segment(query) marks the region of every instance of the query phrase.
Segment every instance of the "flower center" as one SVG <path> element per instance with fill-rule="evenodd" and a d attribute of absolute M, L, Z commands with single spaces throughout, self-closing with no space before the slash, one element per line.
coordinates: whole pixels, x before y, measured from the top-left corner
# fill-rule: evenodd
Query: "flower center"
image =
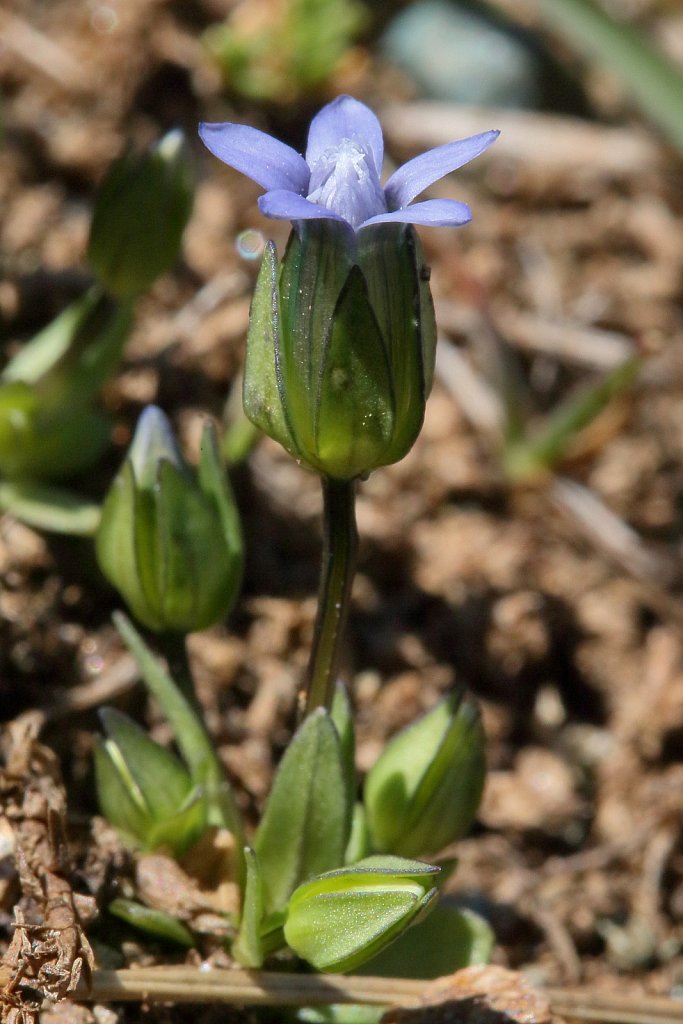
<path fill-rule="evenodd" d="M 311 168 L 308 199 L 329 209 L 343 217 L 355 229 L 369 218 L 387 211 L 386 201 L 373 160 L 364 148 L 355 141 L 343 138 L 339 144 L 325 150 Z"/>

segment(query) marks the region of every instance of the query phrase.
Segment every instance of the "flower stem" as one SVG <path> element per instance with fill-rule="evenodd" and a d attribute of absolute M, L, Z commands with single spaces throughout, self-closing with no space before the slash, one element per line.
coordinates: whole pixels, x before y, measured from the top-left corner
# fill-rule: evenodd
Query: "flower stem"
<path fill-rule="evenodd" d="M 331 708 L 339 664 L 341 643 L 348 614 L 352 582 L 354 577 L 357 546 L 357 535 L 355 517 L 355 481 L 342 481 L 322 478 L 324 507 L 323 512 L 323 549 L 318 608 L 305 697 L 305 715 L 320 707 Z"/>
<path fill-rule="evenodd" d="M 167 661 L 169 674 L 178 688 L 191 704 L 196 711 L 198 706 L 193 675 L 189 663 L 186 637 L 183 633 L 168 632 L 157 635 L 158 645 Z"/>

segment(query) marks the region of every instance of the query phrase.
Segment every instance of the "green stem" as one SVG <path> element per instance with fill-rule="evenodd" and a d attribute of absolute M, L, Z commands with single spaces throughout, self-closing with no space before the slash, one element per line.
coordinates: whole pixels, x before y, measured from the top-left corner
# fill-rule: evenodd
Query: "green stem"
<path fill-rule="evenodd" d="M 355 481 L 341 481 L 322 478 L 324 504 L 323 517 L 323 549 L 318 609 L 312 650 L 309 664 L 305 706 L 306 716 L 319 707 L 331 708 L 339 665 L 341 643 L 348 614 L 351 588 L 355 570 L 357 535 L 355 519 Z"/>
<path fill-rule="evenodd" d="M 168 664 L 168 672 L 178 688 L 189 702 L 194 710 L 198 711 L 198 704 L 194 680 L 190 666 L 187 649 L 187 642 L 185 634 L 176 632 L 157 634 L 159 647 Z"/>

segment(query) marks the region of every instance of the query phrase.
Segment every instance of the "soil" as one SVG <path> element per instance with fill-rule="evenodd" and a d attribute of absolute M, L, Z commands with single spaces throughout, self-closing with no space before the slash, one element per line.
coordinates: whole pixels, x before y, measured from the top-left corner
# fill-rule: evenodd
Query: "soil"
<path fill-rule="evenodd" d="M 637 171 L 604 163 L 590 150 L 574 155 L 582 171 L 555 165 L 544 152 L 490 154 L 433 190 L 471 203 L 474 221 L 461 231 L 423 231 L 446 357 L 439 366 L 422 436 L 402 463 L 374 473 L 359 492 L 360 557 L 343 667 L 358 715 L 358 769 L 367 771 L 386 739 L 457 684 L 479 697 L 487 730 L 491 773 L 472 835 L 457 846 L 459 865 L 450 887 L 491 920 L 498 938 L 493 960 L 545 984 L 589 983 L 613 990 L 675 994 L 683 984 L 683 627 L 681 530 L 683 521 L 683 246 L 680 160 L 628 112 L 617 111 L 622 128 L 646 145 L 649 158 Z M 109 454 L 75 489 L 99 499 L 122 458 L 140 408 L 154 400 L 170 415 L 187 451 L 195 453 L 203 416 L 220 417 L 243 358 L 249 298 L 258 263 L 241 257 L 236 238 L 249 228 L 284 243 L 287 227 L 263 220 L 256 207 L 258 188 L 209 157 L 194 138 L 198 119 L 249 121 L 300 145 L 309 110 L 346 88 L 378 108 L 405 100 L 409 89 L 366 48 L 325 92 L 294 108 L 265 110 L 230 98 L 200 41 L 201 29 L 220 16 L 220 3 L 163 0 L 9 2 L 0 14 L 0 66 L 4 127 L 0 159 L 0 327 L 7 356 L 88 285 L 85 246 L 94 189 L 113 156 L 180 124 L 196 152 L 197 194 L 180 264 L 141 300 L 124 364 L 103 395 L 115 422 Z M 5 722 L 41 711 L 40 741 L 57 753 L 68 800 L 68 827 L 78 889 L 104 907 L 115 892 L 134 884 L 131 859 L 97 817 L 91 759 L 99 703 L 114 703 L 148 726 L 156 739 L 171 740 L 167 728 L 147 702 L 109 617 L 118 600 L 98 574 L 90 543 L 38 533 L 7 516 L 0 521 L 0 707 Z M 320 497 L 317 481 L 266 438 L 232 474 L 246 530 L 247 564 L 243 593 L 228 624 L 190 638 L 190 652 L 204 715 L 248 819 L 254 822 L 291 729 L 312 633 L 319 558 Z M 490 382 L 503 353 L 517 364 L 535 424 L 574 389 L 592 383 L 623 354 L 639 353 L 644 360 L 635 385 L 580 437 L 553 474 L 515 484 L 503 474 Z M 184 956 L 99 923 L 90 936 L 99 963 L 117 949 L 125 962 L 171 962 Z M 18 881 L 11 856 L 4 856 L 0 889 L 0 922 L 8 942 Z M 104 1024 L 136 1011 L 71 1009 L 68 1013 Z M 186 1010 L 153 1007 L 152 1019 L 177 1020 Z M 393 148 L 396 161 L 411 153 L 405 138 Z M 598 119 L 590 129 L 610 134 L 615 128 Z"/>

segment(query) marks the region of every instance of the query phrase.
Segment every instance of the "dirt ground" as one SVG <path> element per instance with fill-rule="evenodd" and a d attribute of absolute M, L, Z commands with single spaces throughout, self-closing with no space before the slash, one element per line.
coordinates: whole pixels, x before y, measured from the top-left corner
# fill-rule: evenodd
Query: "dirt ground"
<path fill-rule="evenodd" d="M 564 123 L 552 114 L 515 116 L 465 110 L 451 113 L 456 135 L 502 126 L 501 146 L 433 191 L 471 202 L 475 218 L 464 230 L 424 232 L 441 332 L 442 355 L 423 433 L 408 458 L 365 481 L 359 495 L 360 562 L 344 663 L 358 717 L 358 768 L 368 769 L 385 739 L 458 683 L 480 698 L 488 735 L 490 772 L 485 798 L 472 835 L 457 846 L 460 864 L 450 887 L 491 920 L 497 936 L 495 962 L 527 970 L 536 982 L 676 994 L 683 985 L 683 627 L 681 530 L 683 522 L 683 245 L 681 163 L 638 119 Z M 105 403 L 116 419 L 112 449 L 101 467 L 73 486 L 99 499 L 121 459 L 140 407 L 154 400 L 170 414 L 189 452 L 196 446 L 204 413 L 219 417 L 242 358 L 250 291 L 258 263 L 241 258 L 235 237 L 252 227 L 283 242 L 286 230 L 263 220 L 256 209 L 257 189 L 203 152 L 194 137 L 197 120 L 249 120 L 300 145 L 310 109 L 264 111 L 230 100 L 198 37 L 222 6 L 215 1 L 9 2 L 0 13 L 0 76 L 5 130 L 0 155 L 0 331 L 8 355 L 87 285 L 84 251 L 94 186 L 126 143 L 142 144 L 180 124 L 195 149 L 198 187 L 181 263 L 142 299 L 123 368 L 106 390 Z M 6 516 L 0 522 L 0 715 L 6 722 L 37 708 L 44 717 L 41 740 L 58 754 L 68 797 L 69 837 L 77 861 L 76 886 L 103 907 L 132 877 L 131 863 L 97 822 L 91 757 L 97 705 L 112 701 L 149 725 L 156 739 L 171 738 L 146 701 L 109 618 L 117 600 L 98 574 L 89 542 L 42 535 Z M 245 589 L 228 625 L 191 637 L 191 654 L 207 722 L 247 815 L 253 822 L 292 727 L 295 698 L 311 640 L 319 556 L 318 482 L 266 439 L 233 474 L 248 541 Z M 536 416 L 636 351 L 645 357 L 636 384 L 579 441 L 555 476 L 512 487 L 501 471 L 491 367 L 503 350 L 517 360 Z M 386 114 L 389 152 L 397 161 L 441 140 L 444 111 L 430 120 L 413 109 L 406 84 L 362 48 L 341 76 L 310 108 L 346 88 Z M 11 856 L 4 856 L 0 889 L 0 924 L 8 940 L 17 887 Z M 164 962 L 180 954 L 135 942 L 128 931 L 121 946 L 125 961 Z M 114 963 L 121 932 L 100 921 L 91 934 L 98 961 Z M 135 1011 L 77 1011 L 100 1024 Z M 181 1010 L 149 1010 L 154 1019 L 174 1020 Z"/>

